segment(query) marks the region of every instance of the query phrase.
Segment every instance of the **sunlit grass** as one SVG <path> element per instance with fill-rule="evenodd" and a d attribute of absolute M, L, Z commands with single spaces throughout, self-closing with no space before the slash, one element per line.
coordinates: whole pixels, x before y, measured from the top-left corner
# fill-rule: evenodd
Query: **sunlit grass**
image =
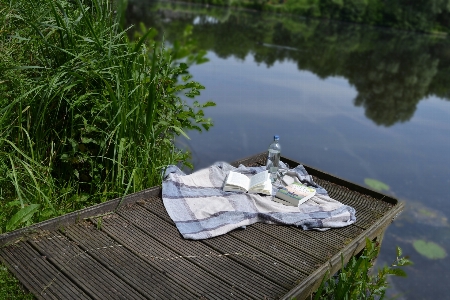
<path fill-rule="evenodd" d="M 203 87 L 190 79 L 187 63 L 172 62 L 169 51 L 153 42 L 154 30 L 144 30 L 135 41 L 129 39 L 126 31 L 120 27 L 122 1 L 116 1 L 114 8 L 110 1 L 102 0 L 85 1 L 41 0 L 32 5 L 27 1 L 14 0 L 2 3 L 1 49 L 1 67 L 4 71 L 0 93 L 0 199 L 2 203 L 0 232 L 7 231 L 71 211 L 160 184 L 162 170 L 167 164 L 187 163 L 188 153 L 174 148 L 174 138 L 188 129 L 208 129 L 212 124 L 210 119 L 204 117 L 203 107 L 215 105 L 211 102 L 202 104 L 180 98 L 180 92 L 193 99 Z"/>

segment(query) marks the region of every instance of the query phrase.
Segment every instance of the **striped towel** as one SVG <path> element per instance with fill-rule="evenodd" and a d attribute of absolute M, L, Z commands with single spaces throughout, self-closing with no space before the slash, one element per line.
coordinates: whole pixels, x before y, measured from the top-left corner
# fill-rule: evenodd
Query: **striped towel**
<path fill-rule="evenodd" d="M 224 234 L 234 229 L 243 227 L 258 222 L 273 224 L 295 225 L 306 230 L 323 230 L 350 225 L 356 221 L 354 208 L 343 204 L 329 197 L 326 190 L 316 184 L 311 177 L 301 165 L 287 171 L 288 174 L 303 182 L 307 182 L 316 187 L 316 195 L 297 207 L 284 205 L 273 201 L 271 196 L 233 192 L 226 192 L 222 190 L 227 175 L 231 170 L 248 175 L 255 174 L 265 170 L 265 167 L 246 167 L 242 165 L 236 168 L 225 162 L 218 162 L 209 167 L 187 175 L 177 167 L 172 165 L 166 168 L 162 185 L 162 197 L 165 208 L 181 234 L 186 239 L 200 240 L 217 236 Z M 274 185 L 272 195 L 276 193 L 279 186 Z"/>

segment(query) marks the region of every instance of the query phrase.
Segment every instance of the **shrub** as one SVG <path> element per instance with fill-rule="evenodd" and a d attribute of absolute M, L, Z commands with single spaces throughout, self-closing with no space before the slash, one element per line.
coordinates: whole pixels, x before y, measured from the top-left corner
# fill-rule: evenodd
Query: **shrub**
<path fill-rule="evenodd" d="M 366 246 L 362 254 L 357 258 L 353 256 L 345 267 L 342 255 L 342 269 L 334 276 L 330 276 L 328 272 L 324 277 L 320 286 L 316 292 L 314 299 L 337 299 L 341 300 L 346 299 L 383 299 L 388 286 L 387 278 L 391 275 L 406 277 L 404 270 L 399 268 L 413 264 L 408 258 L 402 257 L 402 251 L 400 247 L 397 247 L 396 260 L 389 266 L 385 266 L 378 270 L 376 274 L 370 274 L 373 264 L 379 253 L 380 245 L 366 238 Z"/>

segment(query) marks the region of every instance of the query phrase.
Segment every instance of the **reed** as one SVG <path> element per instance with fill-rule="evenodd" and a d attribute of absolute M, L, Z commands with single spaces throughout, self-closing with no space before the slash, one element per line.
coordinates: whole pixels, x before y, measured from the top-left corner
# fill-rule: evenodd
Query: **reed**
<path fill-rule="evenodd" d="M 169 51 L 154 41 L 155 31 L 145 30 L 136 40 L 128 38 L 127 29 L 122 28 L 124 2 L 103 0 L 37 0 L 33 1 L 15 0 L 1 0 L 1 46 L 0 128 L 0 233 L 104 201 L 160 184 L 162 171 L 167 164 L 188 163 L 189 154 L 174 147 L 174 138 L 188 130 L 207 130 L 213 122 L 204 116 L 203 108 L 215 105 L 211 101 L 203 104 L 188 99 L 196 97 L 204 87 L 190 78 L 187 63 L 172 61 Z"/>

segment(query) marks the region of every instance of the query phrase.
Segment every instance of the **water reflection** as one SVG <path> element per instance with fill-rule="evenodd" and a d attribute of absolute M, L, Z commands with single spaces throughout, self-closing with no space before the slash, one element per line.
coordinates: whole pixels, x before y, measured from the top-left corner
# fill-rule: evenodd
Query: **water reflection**
<path fill-rule="evenodd" d="M 377 125 L 390 126 L 398 122 L 405 122 L 412 118 L 420 101 L 431 96 L 436 96 L 448 101 L 450 97 L 448 86 L 450 86 L 450 58 L 449 43 L 435 36 L 414 34 L 410 32 L 390 31 L 364 26 L 325 21 L 301 19 L 286 16 L 253 14 L 227 9 L 218 9 L 162 3 L 155 3 L 150 7 L 148 2 L 143 9 L 135 5 L 130 8 L 128 19 L 130 23 L 145 20 L 146 26 L 155 28 L 164 33 L 165 39 L 171 43 L 181 39 L 186 25 L 192 24 L 194 35 L 200 49 L 212 51 L 220 58 L 236 57 L 243 60 L 248 54 L 252 54 L 256 62 L 271 67 L 275 62 L 292 61 L 296 63 L 299 70 L 307 70 L 324 79 L 329 77 L 342 76 L 357 90 L 358 94 L 354 100 L 354 105 L 365 108 L 365 115 Z M 170 21 L 170 26 L 165 25 Z"/>

